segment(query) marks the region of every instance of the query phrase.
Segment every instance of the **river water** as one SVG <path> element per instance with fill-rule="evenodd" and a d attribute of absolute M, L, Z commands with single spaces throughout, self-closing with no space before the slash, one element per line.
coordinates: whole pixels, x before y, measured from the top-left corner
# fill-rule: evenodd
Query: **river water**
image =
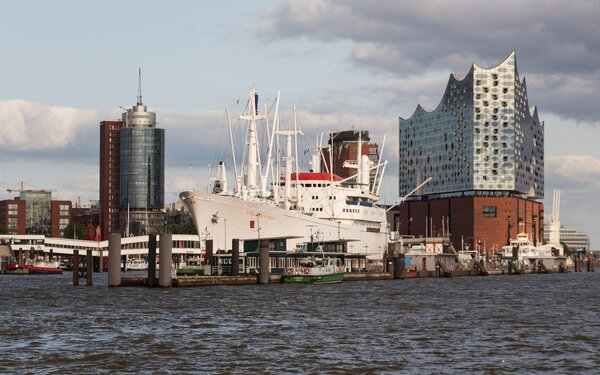
<path fill-rule="evenodd" d="M 75 374 L 153 373 L 283 374 L 329 373 L 336 374 L 468 373 L 491 374 L 533 373 L 600 373 L 600 272 L 536 275 L 346 282 L 328 285 L 268 285 L 222 286 L 165 289 L 129 287 L 108 288 L 106 274 L 94 274 L 94 286 L 71 286 L 71 273 L 61 275 L 0 275 L 0 373 Z"/>

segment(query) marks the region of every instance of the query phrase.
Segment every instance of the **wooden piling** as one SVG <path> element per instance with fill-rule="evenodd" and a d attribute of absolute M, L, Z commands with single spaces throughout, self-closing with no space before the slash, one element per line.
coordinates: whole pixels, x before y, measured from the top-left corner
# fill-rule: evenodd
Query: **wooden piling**
<path fill-rule="evenodd" d="M 159 252 L 160 258 L 159 277 L 159 287 L 171 287 L 172 285 L 171 275 L 172 257 L 172 233 L 163 233 L 160 235 Z"/>
<path fill-rule="evenodd" d="M 156 286 L 156 255 L 157 243 L 156 234 L 149 234 L 148 251 L 148 262 L 147 277 L 147 281 L 149 286 Z"/>
<path fill-rule="evenodd" d="M 269 240 L 260 240 L 259 251 L 259 275 L 258 284 L 269 284 L 269 273 L 270 269 L 269 258 Z"/>
<path fill-rule="evenodd" d="M 210 266 L 211 268 L 211 273 L 212 275 L 213 257 L 213 239 L 208 239 L 210 240 L 206 240 L 205 246 L 206 250 L 205 257 L 205 264 Z"/>
<path fill-rule="evenodd" d="M 395 279 L 399 279 L 403 278 L 403 276 L 405 269 L 405 259 L 404 255 L 400 255 L 402 256 L 396 256 L 393 258 L 393 262 L 394 266 L 393 265 L 394 270 L 393 277 Z"/>
<path fill-rule="evenodd" d="M 108 267 L 108 286 L 121 286 L 121 237 L 120 233 L 111 233 L 109 236 L 109 244 Z"/>
<path fill-rule="evenodd" d="M 73 285 L 79 285 L 79 250 L 73 250 L 73 255 L 71 260 L 72 272 L 72 277 Z"/>
<path fill-rule="evenodd" d="M 232 258 L 231 265 L 232 269 L 231 274 L 233 276 L 239 276 L 239 239 L 233 239 L 232 242 Z"/>
<path fill-rule="evenodd" d="M 93 250 L 89 249 L 86 252 L 86 285 L 91 286 L 93 285 L 93 260 L 92 251 Z"/>

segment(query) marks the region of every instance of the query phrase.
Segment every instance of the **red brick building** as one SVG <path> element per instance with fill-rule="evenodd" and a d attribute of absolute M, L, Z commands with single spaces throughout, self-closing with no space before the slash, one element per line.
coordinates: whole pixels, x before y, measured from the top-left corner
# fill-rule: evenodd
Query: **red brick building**
<path fill-rule="evenodd" d="M 0 201 L 0 225 L 4 226 L 9 234 L 43 234 L 55 238 L 63 237 L 65 228 L 71 220 L 71 210 L 72 204 L 70 201 L 56 200 L 50 200 L 50 215 L 45 213 L 28 207 L 26 199 L 14 199 Z M 27 226 L 28 221 L 39 224 L 35 226 Z M 49 217 L 49 221 L 45 218 Z"/>
<path fill-rule="evenodd" d="M 354 161 L 357 159 L 358 147 L 358 140 L 360 135 L 362 145 L 361 150 L 361 155 L 366 155 L 375 166 L 379 161 L 379 153 L 378 144 L 370 142 L 369 131 L 342 131 L 340 132 L 332 133 L 328 142 L 331 146 L 331 158 L 329 148 L 323 148 L 323 162 L 322 171 L 327 169 L 323 166 L 332 164 L 332 172 L 337 175 L 343 178 L 347 178 L 357 173 L 357 169 L 353 168 L 344 167 L 344 162 L 349 161 Z M 370 181 L 372 185 L 376 170 L 374 169 L 370 171 Z"/>
<path fill-rule="evenodd" d="M 16 199 L 11 200 L 4 200 L 0 201 L 0 223 L 6 230 L 8 234 L 25 234 L 25 201 Z"/>
<path fill-rule="evenodd" d="M 490 197 L 480 196 L 442 198 L 405 202 L 399 206 L 399 211 L 394 212 L 390 222 L 394 230 L 399 230 L 399 234 L 417 236 L 435 236 L 450 235 L 450 239 L 458 250 L 463 244 L 471 249 L 477 248 L 485 250 L 489 253 L 495 253 L 511 239 L 515 239 L 518 233 L 529 233 L 533 242 L 541 242 L 543 238 L 544 211 L 542 202 L 515 196 Z"/>
<path fill-rule="evenodd" d="M 100 198 L 98 210 L 100 214 L 100 235 L 102 240 L 108 240 L 109 233 L 120 232 L 119 228 L 120 204 L 119 200 L 120 196 L 120 130 L 124 125 L 124 121 L 101 121 L 100 126 Z"/>

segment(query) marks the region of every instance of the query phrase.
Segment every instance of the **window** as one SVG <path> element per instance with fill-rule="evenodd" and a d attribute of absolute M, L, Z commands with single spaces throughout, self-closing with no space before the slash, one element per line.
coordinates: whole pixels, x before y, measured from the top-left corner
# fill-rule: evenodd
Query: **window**
<path fill-rule="evenodd" d="M 16 204 L 9 204 L 8 207 L 8 215 L 18 215 L 18 205 Z"/>
<path fill-rule="evenodd" d="M 482 215 L 485 217 L 492 218 L 498 216 L 496 215 L 497 211 L 497 207 L 495 206 L 483 206 Z"/>

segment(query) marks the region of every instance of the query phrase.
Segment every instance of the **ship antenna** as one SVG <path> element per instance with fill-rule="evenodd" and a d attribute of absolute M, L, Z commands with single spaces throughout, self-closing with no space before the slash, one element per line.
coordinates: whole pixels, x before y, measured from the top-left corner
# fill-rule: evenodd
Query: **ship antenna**
<path fill-rule="evenodd" d="M 142 105 L 142 101 L 141 84 L 141 67 L 139 67 L 138 82 L 138 92 L 137 101 L 137 105 Z"/>

